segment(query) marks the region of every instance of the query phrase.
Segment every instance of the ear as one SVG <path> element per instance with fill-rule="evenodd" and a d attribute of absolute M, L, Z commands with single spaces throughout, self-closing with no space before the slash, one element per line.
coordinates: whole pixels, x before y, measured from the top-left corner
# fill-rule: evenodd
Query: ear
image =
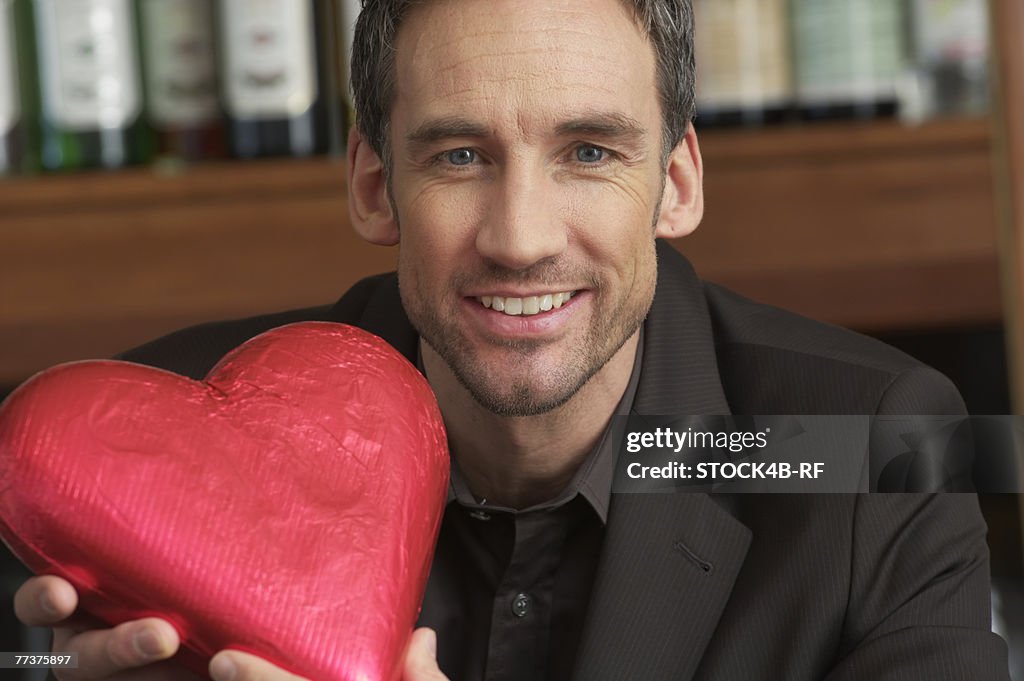
<path fill-rule="evenodd" d="M 399 230 L 388 196 L 382 161 L 358 131 L 357 126 L 352 126 L 349 132 L 347 154 L 347 180 L 350 218 L 353 228 L 362 238 L 371 243 L 388 246 L 397 244 L 399 240 Z"/>
<path fill-rule="evenodd" d="M 667 164 L 665 184 L 659 217 L 655 231 L 656 237 L 669 238 L 676 238 L 688 235 L 696 229 L 703 217 L 703 169 L 701 156 L 695 131 L 691 123 L 684 138 L 670 153 Z"/>

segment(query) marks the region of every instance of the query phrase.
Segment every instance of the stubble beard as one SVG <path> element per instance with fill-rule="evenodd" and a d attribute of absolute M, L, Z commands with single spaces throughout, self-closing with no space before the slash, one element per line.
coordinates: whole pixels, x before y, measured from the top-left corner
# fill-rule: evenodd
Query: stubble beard
<path fill-rule="evenodd" d="M 648 313 L 653 299 L 655 277 L 651 274 L 650 281 L 636 283 L 644 288 L 642 299 L 634 304 L 628 296 L 613 310 L 600 311 L 607 289 L 596 276 L 587 277 L 594 307 L 594 315 L 581 341 L 560 341 L 578 343 L 581 347 L 569 348 L 568 357 L 553 368 L 547 368 L 543 386 L 532 374 L 524 372 L 522 380 L 505 381 L 492 373 L 457 324 L 458 305 L 444 309 L 453 311 L 444 316 L 437 306 L 426 305 L 417 293 L 400 285 L 402 301 L 412 324 L 419 334 L 444 361 L 459 382 L 479 405 L 497 415 L 507 417 L 533 416 L 549 412 L 565 405 L 598 373 L 638 330 Z M 554 272 L 536 272 L 534 267 L 520 273 L 493 268 L 483 276 L 487 282 L 529 281 L 534 284 L 545 281 L 580 281 L 580 278 L 557 277 Z M 516 357 L 516 365 L 527 366 L 535 354 L 543 351 L 548 341 L 520 340 L 506 340 L 493 343 Z M 456 276 L 448 291 L 465 290 L 464 282 L 471 277 Z M 648 257 L 656 259 L 653 239 Z"/>

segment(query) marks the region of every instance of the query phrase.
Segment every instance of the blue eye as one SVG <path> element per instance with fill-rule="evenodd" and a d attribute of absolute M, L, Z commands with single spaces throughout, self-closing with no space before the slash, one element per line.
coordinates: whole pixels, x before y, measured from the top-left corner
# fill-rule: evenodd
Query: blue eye
<path fill-rule="evenodd" d="M 602 148 L 590 145 L 584 145 L 576 148 L 576 157 L 579 162 L 590 164 L 597 163 L 603 160 L 606 152 Z"/>
<path fill-rule="evenodd" d="M 463 166 L 471 164 L 476 159 L 476 153 L 470 149 L 463 148 L 450 151 L 445 154 L 446 161 L 455 166 Z"/>

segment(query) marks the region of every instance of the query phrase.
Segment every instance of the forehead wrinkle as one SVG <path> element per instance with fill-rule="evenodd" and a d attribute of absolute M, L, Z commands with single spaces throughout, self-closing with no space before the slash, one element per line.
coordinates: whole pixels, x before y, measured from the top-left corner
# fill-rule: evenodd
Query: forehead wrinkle
<path fill-rule="evenodd" d="M 488 0 L 486 6 L 464 0 L 443 2 L 420 5 L 414 12 L 430 18 L 414 30 L 410 20 L 398 35 L 396 94 L 413 106 L 406 110 L 420 120 L 458 114 L 492 126 L 491 134 L 523 138 L 525 132 L 550 135 L 556 124 L 576 115 L 577 109 L 619 102 L 618 110 L 625 99 L 656 109 L 660 103 L 655 97 L 647 106 L 646 92 L 656 90 L 656 66 L 652 47 L 623 1 L 613 2 L 617 10 L 609 13 L 582 11 L 583 3 L 567 0 L 524 17 L 509 12 L 521 3 L 516 0 Z M 642 74 L 635 69 L 622 69 L 622 64 L 635 63 L 638 47 L 649 64 Z M 487 10 L 488 21 L 481 14 L 457 11 L 466 2 Z M 624 34 L 622 18 L 633 28 L 629 35 Z M 427 77 L 406 78 L 413 73 L 432 74 Z M 639 109 L 632 114 L 647 119 Z"/>
<path fill-rule="evenodd" d="M 498 112 L 517 111 L 525 107 L 539 111 L 548 110 L 550 118 L 563 118 L 565 114 L 552 108 L 562 95 L 576 96 L 582 106 L 613 99 L 632 83 L 612 77 L 593 82 L 572 78 L 573 73 L 578 72 L 585 77 L 584 69 L 562 69 L 561 78 L 555 80 L 545 77 L 550 73 L 549 69 L 538 68 L 532 71 L 493 75 L 474 73 L 472 80 L 449 73 L 448 77 L 417 89 L 424 100 L 418 110 L 427 115 L 433 110 L 435 116 L 440 117 L 453 110 L 459 112 L 476 111 L 485 116 Z"/>
<path fill-rule="evenodd" d="M 497 64 L 508 61 L 506 55 L 489 55 L 438 69 L 437 79 L 418 88 L 422 94 L 434 99 L 442 99 L 466 94 L 477 95 L 474 99 L 484 99 L 488 98 L 482 90 L 490 90 L 497 94 L 510 94 L 511 89 L 520 89 L 523 95 L 543 96 L 548 93 L 569 91 L 574 88 L 585 89 L 592 94 L 612 95 L 624 87 L 636 86 L 632 80 L 609 69 L 604 69 L 605 78 L 593 79 L 593 70 L 602 70 L 598 59 L 592 60 L 588 68 L 549 61 L 543 64 L 524 64 L 515 74 L 499 73 L 490 75 L 485 68 L 489 60 Z M 558 78 L 550 77 L 554 72 Z"/>
<path fill-rule="evenodd" d="M 606 72 L 602 82 L 611 76 L 632 85 L 635 79 L 622 72 L 620 66 L 636 48 L 651 52 L 651 78 L 653 83 L 654 73 L 653 49 L 626 12 L 624 16 L 637 28 L 636 45 L 618 30 L 613 42 L 590 22 L 581 20 L 587 17 L 593 20 L 594 16 L 577 10 L 550 8 L 551 12 L 578 16 L 580 20 L 570 21 L 563 18 L 547 21 L 531 20 L 498 28 L 480 27 L 461 31 L 467 22 L 466 16 L 455 14 L 448 23 L 447 40 L 438 40 L 437 32 L 425 29 L 414 33 L 403 31 L 399 43 L 410 41 L 409 50 L 399 50 L 399 60 L 412 64 L 431 64 L 446 96 L 465 90 L 463 70 L 481 82 L 481 64 L 495 63 L 499 71 L 511 62 L 519 65 L 519 72 L 532 74 L 543 80 L 554 74 L 568 79 L 577 72 L 583 81 L 597 68 Z M 608 17 L 597 17 L 605 27 L 611 24 Z M 586 69 L 581 66 L 581 52 L 585 55 Z"/>
<path fill-rule="evenodd" d="M 612 48 L 618 47 L 628 55 L 638 47 L 653 54 L 653 48 L 632 7 L 624 0 L 609 3 L 618 10 L 609 14 L 596 11 L 587 3 L 577 0 L 549 1 L 542 6 L 543 13 L 521 14 L 502 5 L 524 5 L 529 3 L 512 1 L 480 0 L 476 2 L 448 0 L 434 3 L 418 3 L 414 5 L 396 39 L 396 44 L 411 41 L 412 61 L 424 58 L 430 59 L 430 53 L 460 42 L 475 43 L 489 48 L 505 40 L 517 41 L 521 35 L 532 41 L 538 35 L 549 37 L 548 44 L 542 51 L 551 52 L 565 48 L 565 36 L 580 36 L 583 41 L 574 45 L 577 49 L 593 38 L 593 58 L 607 57 Z M 475 12 L 459 11 L 457 5 L 474 4 L 475 8 L 502 22 L 499 27 L 480 26 Z M 411 17 L 428 13 L 431 23 L 415 31 L 404 30 L 412 23 Z M 624 34 L 616 18 L 623 19 L 634 29 L 628 34 Z M 436 40 L 439 35 L 445 35 L 445 40 Z M 609 42 L 608 33 L 615 37 Z"/>
<path fill-rule="evenodd" d="M 512 78 L 479 78 L 474 87 L 467 87 L 454 93 L 446 92 L 436 94 L 418 110 L 424 119 L 405 138 L 412 142 L 430 142 L 447 137 L 501 137 L 500 130 L 508 129 L 513 120 L 522 135 L 536 126 L 559 135 L 588 132 L 637 138 L 643 138 L 644 128 L 636 119 L 620 111 L 589 106 L 584 101 L 580 108 L 567 109 L 550 103 L 556 101 L 550 95 L 572 92 L 577 83 L 544 83 L 525 75 Z M 609 87 L 590 87 L 585 93 L 590 100 L 597 94 L 613 94 L 615 90 Z M 472 95 L 466 99 L 452 96 L 459 93 Z M 488 84 L 501 86 L 492 90 L 480 86 Z M 527 104 L 531 101 L 539 102 L 542 106 L 532 107 Z M 493 121 L 488 128 L 483 124 L 483 120 Z M 534 126 L 529 125 L 532 116 Z"/>

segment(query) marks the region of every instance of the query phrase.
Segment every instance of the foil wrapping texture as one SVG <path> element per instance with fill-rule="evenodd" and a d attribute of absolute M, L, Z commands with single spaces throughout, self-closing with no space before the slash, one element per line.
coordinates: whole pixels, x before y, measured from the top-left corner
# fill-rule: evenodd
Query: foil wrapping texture
<path fill-rule="evenodd" d="M 224 647 L 253 652 L 296 674 L 320 681 L 391 681 L 398 678 L 401 658 L 420 606 L 444 505 L 449 467 L 443 423 L 431 389 L 416 369 L 381 339 L 351 326 L 316 322 L 283 326 L 254 338 L 227 355 L 202 382 L 127 362 L 91 361 L 60 365 L 32 377 L 0 406 L 0 536 L 33 572 L 60 575 L 77 586 L 85 610 L 111 624 L 154 614 L 172 622 L 183 638 L 182 662 L 205 676 L 207 659 Z"/>

